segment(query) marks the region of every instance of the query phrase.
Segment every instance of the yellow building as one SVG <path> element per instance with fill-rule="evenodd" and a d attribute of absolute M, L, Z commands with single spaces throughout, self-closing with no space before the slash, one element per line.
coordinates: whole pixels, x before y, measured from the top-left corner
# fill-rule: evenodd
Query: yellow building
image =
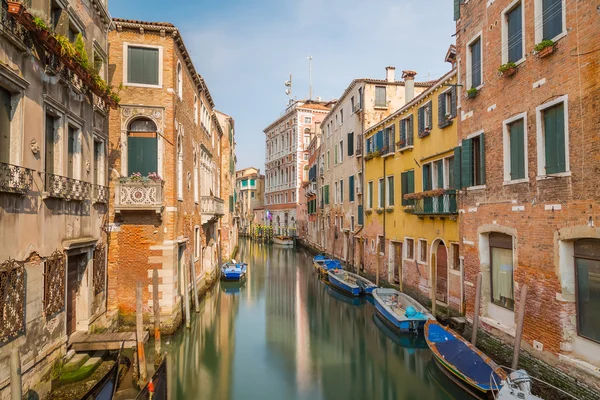
<path fill-rule="evenodd" d="M 431 299 L 435 290 L 437 303 L 462 311 L 461 266 L 459 255 L 459 233 L 454 171 L 459 169 L 454 156 L 457 139 L 456 85 L 457 75 L 454 68 L 432 86 L 409 102 L 402 108 L 366 131 L 365 136 L 365 226 L 363 230 L 365 269 L 378 280 L 400 285 L 402 290 L 422 300 Z M 414 78 L 415 71 L 403 71 L 407 79 Z"/>

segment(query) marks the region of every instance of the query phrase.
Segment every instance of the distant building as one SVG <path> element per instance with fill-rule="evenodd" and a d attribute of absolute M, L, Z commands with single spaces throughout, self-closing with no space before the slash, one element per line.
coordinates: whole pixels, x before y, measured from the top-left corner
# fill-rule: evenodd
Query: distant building
<path fill-rule="evenodd" d="M 271 213 L 271 218 L 268 222 L 273 228 L 275 234 L 284 234 L 295 235 L 297 228 L 297 218 L 306 218 L 305 209 L 306 199 L 300 199 L 301 186 L 303 170 L 308 161 L 308 149 L 312 136 L 320 130 L 320 126 L 323 119 L 331 109 L 333 102 L 325 102 L 313 100 L 303 100 L 294 102 L 286 109 L 283 115 L 267 127 L 264 131 L 266 139 L 266 157 L 265 161 L 266 169 L 265 208 Z"/>
<path fill-rule="evenodd" d="M 235 214 L 238 219 L 240 231 L 245 234 L 249 234 L 251 226 L 253 223 L 264 224 L 262 219 L 257 219 L 255 210 L 264 208 L 265 176 L 260 174 L 260 169 L 249 167 L 236 172 L 235 201 Z"/>
<path fill-rule="evenodd" d="M 231 258 L 231 254 L 238 243 L 238 229 L 237 222 L 234 218 L 235 204 L 236 175 L 235 170 L 236 163 L 235 144 L 235 123 L 233 118 L 215 109 L 215 114 L 220 125 L 223 131 L 223 137 L 221 141 L 221 164 L 220 168 L 221 176 L 221 198 L 225 200 L 225 207 L 228 208 L 221 219 L 220 233 L 221 243 L 221 258 L 224 260 Z"/>

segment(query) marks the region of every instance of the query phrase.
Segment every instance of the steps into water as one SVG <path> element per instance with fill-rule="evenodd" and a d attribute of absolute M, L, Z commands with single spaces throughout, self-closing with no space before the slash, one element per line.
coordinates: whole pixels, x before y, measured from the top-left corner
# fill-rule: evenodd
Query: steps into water
<path fill-rule="evenodd" d="M 61 384 L 66 384 L 80 381 L 85 379 L 92 375 L 93 373 L 103 361 L 107 353 L 106 351 L 97 351 L 91 356 L 87 353 L 76 353 L 71 359 L 63 368 L 63 372 L 60 377 Z"/>

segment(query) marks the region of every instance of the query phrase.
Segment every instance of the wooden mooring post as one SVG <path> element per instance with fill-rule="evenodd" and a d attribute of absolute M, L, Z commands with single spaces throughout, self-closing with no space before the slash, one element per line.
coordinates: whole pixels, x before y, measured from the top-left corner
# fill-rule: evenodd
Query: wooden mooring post
<path fill-rule="evenodd" d="M 195 312 L 199 314 L 199 298 L 197 284 L 197 278 L 195 266 L 195 261 L 194 263 L 193 258 L 191 258 L 190 263 L 191 263 L 192 279 L 193 284 L 194 298 Z"/>
<path fill-rule="evenodd" d="M 437 281 L 437 259 L 435 254 L 431 254 L 431 266 L 432 264 L 431 273 L 431 289 L 432 311 L 432 315 L 437 318 L 436 314 L 437 302 L 436 304 Z"/>
<path fill-rule="evenodd" d="M 21 363 L 19 349 L 15 348 L 11 350 L 10 357 L 10 382 L 11 400 L 22 400 L 22 390 L 21 367 Z"/>
<path fill-rule="evenodd" d="M 158 281 L 159 279 L 158 274 L 158 270 L 154 268 L 152 277 L 153 291 L 153 303 L 154 325 L 154 329 L 156 361 L 161 359 L 161 344 L 160 321 L 160 308 L 158 290 Z"/>
<path fill-rule="evenodd" d="M 185 263 L 183 265 L 183 285 L 185 308 L 185 325 L 187 329 L 191 329 L 190 314 L 190 304 L 189 281 L 189 270 L 187 266 L 189 264 Z"/>
<path fill-rule="evenodd" d="M 518 319 L 517 328 L 515 336 L 514 351 L 513 355 L 512 368 L 513 370 L 517 370 L 519 357 L 521 343 L 524 320 L 525 308 L 526 301 L 528 289 L 528 286 L 525 284 L 521 290 Z"/>
<path fill-rule="evenodd" d="M 145 356 L 143 327 L 142 298 L 142 282 L 138 281 L 136 289 L 136 325 L 137 347 L 137 351 L 139 367 L 139 384 L 141 388 L 146 384 L 147 380 L 147 368 Z"/>
<path fill-rule="evenodd" d="M 476 346 L 478 326 L 479 324 L 480 304 L 481 298 L 482 274 L 478 273 L 477 277 L 476 290 L 475 306 L 474 313 L 474 317 L 472 331 L 472 337 L 471 342 L 473 346 Z"/>

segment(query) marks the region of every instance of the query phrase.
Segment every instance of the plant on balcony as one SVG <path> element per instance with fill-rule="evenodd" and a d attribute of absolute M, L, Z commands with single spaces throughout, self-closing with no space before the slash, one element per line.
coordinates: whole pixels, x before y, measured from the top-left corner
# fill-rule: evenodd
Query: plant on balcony
<path fill-rule="evenodd" d="M 555 44 L 552 40 L 542 40 L 542 41 L 535 45 L 533 49 L 536 53 L 538 57 L 543 58 L 553 53 L 556 46 L 556 42 Z"/>
<path fill-rule="evenodd" d="M 515 63 L 513 62 L 507 62 L 509 63 L 502 64 L 498 69 L 500 76 L 507 77 L 509 77 L 513 75 L 517 72 L 517 67 Z"/>
<path fill-rule="evenodd" d="M 367 209 L 366 211 L 365 209 L 365 214 L 368 215 L 372 214 L 373 210 L 371 209 Z"/>
<path fill-rule="evenodd" d="M 152 182 L 159 183 L 164 183 L 163 179 L 155 172 L 150 173 L 146 176 L 141 175 L 141 173 L 137 172 L 130 175 L 132 176 L 126 177 L 123 176 L 118 179 L 121 184 L 134 183 L 140 183 L 144 185 L 147 185 Z"/>
<path fill-rule="evenodd" d="M 402 197 L 406 200 L 419 200 L 428 197 L 438 197 L 443 195 L 446 194 L 447 190 L 445 189 L 432 189 L 434 190 L 430 190 L 422 192 L 412 193 L 406 194 Z"/>
<path fill-rule="evenodd" d="M 21 1 L 12 1 L 8 0 L 8 12 L 17 15 L 22 15 L 24 11 L 25 8 Z"/>
<path fill-rule="evenodd" d="M 379 208 L 375 210 L 377 214 L 381 214 L 383 213 L 383 209 L 381 208 Z"/>
<path fill-rule="evenodd" d="M 468 89 L 467 94 L 468 98 L 475 98 L 477 96 L 478 92 L 477 88 L 473 87 L 470 89 Z"/>

